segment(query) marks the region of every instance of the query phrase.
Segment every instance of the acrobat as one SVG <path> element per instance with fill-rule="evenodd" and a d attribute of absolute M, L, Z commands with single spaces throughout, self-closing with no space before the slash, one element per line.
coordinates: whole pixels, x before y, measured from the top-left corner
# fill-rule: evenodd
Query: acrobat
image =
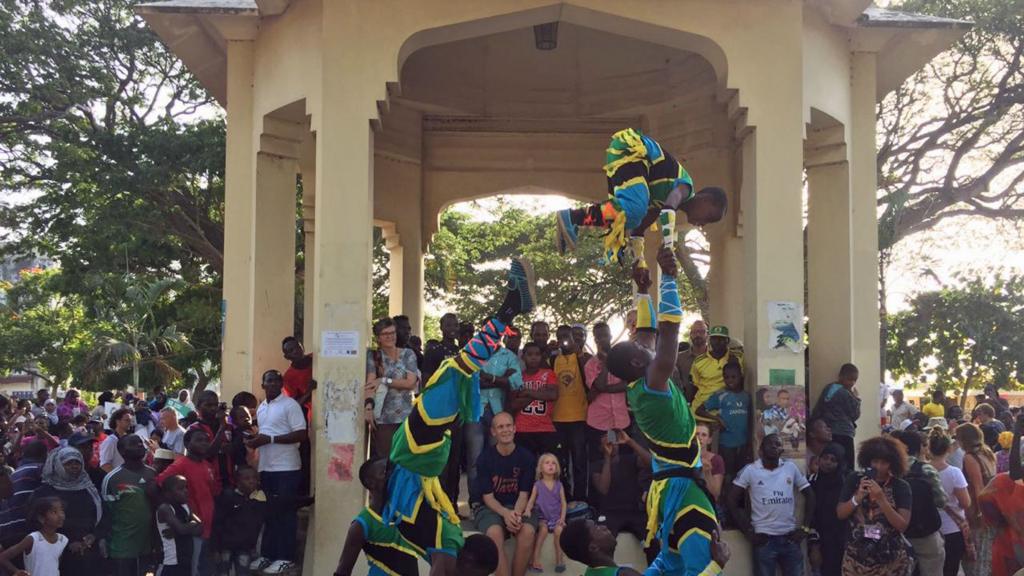
<path fill-rule="evenodd" d="M 500 347 L 502 336 L 516 315 L 531 312 L 536 300 L 532 267 L 526 259 L 514 259 L 509 271 L 506 297 L 496 313 L 455 357 L 445 360 L 425 385 L 421 394 L 415 399 L 411 413 L 394 434 L 390 454 L 390 468 L 387 485 L 387 499 L 382 512 L 384 523 L 397 526 L 399 532 L 418 554 L 430 558 L 431 576 L 454 576 L 457 572 L 456 560 L 463 541 L 456 510 L 442 489 L 438 477 L 448 462 L 451 446 L 450 426 L 456 421 L 471 422 L 479 420 L 481 406 L 479 384 L 474 382 L 472 377 Z"/>
<path fill-rule="evenodd" d="M 579 227 L 595 227 L 609 229 L 604 241 L 606 262 L 619 262 L 627 244 L 635 261 L 643 263 L 643 234 L 662 213 L 674 223 L 676 210 L 683 210 L 690 224 L 700 226 L 719 221 L 727 211 L 727 196 L 721 188 L 707 187 L 695 193 L 692 178 L 677 160 L 664 150 L 659 143 L 635 129 L 627 128 L 614 134 L 607 149 L 604 170 L 607 178 L 609 199 L 604 202 L 584 207 L 559 211 L 556 216 L 556 244 L 560 253 L 573 250 L 577 244 Z"/>
<path fill-rule="evenodd" d="M 706 576 L 720 574 L 721 566 L 712 558 L 710 545 L 718 528 L 717 518 L 704 484 L 695 420 L 680 389 L 669 380 L 676 363 L 679 325 L 683 316 L 676 281 L 677 263 L 669 242 L 665 242 L 659 251 L 658 262 L 661 272 L 657 318 L 648 291 L 651 283 L 649 269 L 634 265 L 633 274 L 637 287 L 637 337 L 615 345 L 608 355 L 609 372 L 628 382 L 627 399 L 641 431 L 648 441 L 652 457 L 653 480 L 647 499 L 648 529 L 646 546 L 656 537 L 660 542 L 661 551 L 645 572 L 645 576 Z M 674 236 L 674 228 L 667 233 Z"/>

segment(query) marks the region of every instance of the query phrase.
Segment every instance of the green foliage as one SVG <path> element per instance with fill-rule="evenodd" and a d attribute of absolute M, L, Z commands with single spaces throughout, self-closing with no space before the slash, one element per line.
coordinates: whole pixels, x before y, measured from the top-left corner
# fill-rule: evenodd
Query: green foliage
<path fill-rule="evenodd" d="M 991 382 L 1005 388 L 1024 385 L 1024 277 L 997 278 L 993 283 L 976 278 L 964 281 L 961 287 L 919 294 L 911 301 L 912 309 L 891 316 L 886 367 L 897 376 L 930 376 L 941 389 L 962 388 L 980 388 Z"/>
<path fill-rule="evenodd" d="M 143 365 L 150 365 L 157 382 L 167 385 L 180 378 L 181 374 L 168 359 L 191 347 L 186 336 L 175 325 L 161 323 L 160 308 L 173 302 L 173 294 L 181 285 L 174 279 L 148 280 L 131 276 L 113 285 L 104 287 L 106 293 L 105 306 L 94 311 L 96 318 L 105 328 L 88 355 L 82 371 L 85 384 L 94 384 L 112 372 L 127 368 L 131 369 L 132 376 L 131 383 L 138 390 L 140 385 L 140 372 Z"/>
<path fill-rule="evenodd" d="M 220 275 L 223 263 L 223 178 L 225 130 L 210 97 L 133 11 L 133 0 L 48 0 L 29 2 L 12 0 L 0 3 L 0 188 L 23 199 L 0 208 L 0 255 L 42 254 L 60 262 L 61 272 L 46 285 L 51 297 L 81 303 L 90 322 L 105 330 L 105 313 L 121 304 L 111 295 L 123 294 L 125 276 L 178 283 L 180 287 L 155 304 L 149 323 L 178 329 L 164 337 L 190 340 L 195 347 L 168 359 L 162 378 L 190 369 L 186 378 L 204 383 L 219 372 L 220 326 Z M 145 363 L 141 368 L 144 379 L 157 378 Z M 109 336 L 120 342 L 127 333 L 115 329 Z"/>
<path fill-rule="evenodd" d="M 45 379 L 51 387 L 67 386 L 83 363 L 96 338 L 94 331 L 96 323 L 88 319 L 82 299 L 76 295 L 61 295 L 54 289 L 60 280 L 60 270 L 27 270 L 22 272 L 20 280 L 15 283 L 0 283 L 0 358 L 0 373 L 16 370 L 26 370 Z"/>
<path fill-rule="evenodd" d="M 523 324 L 540 318 L 554 324 L 591 323 L 625 313 L 632 305 L 631 284 L 627 270 L 618 266 L 603 266 L 598 263 L 603 254 L 602 240 L 598 233 L 583 228 L 576 250 L 567 256 L 559 255 L 554 248 L 552 215 L 531 213 L 499 199 L 491 221 L 475 220 L 464 212 L 450 209 L 442 214 L 440 228 L 431 245 L 425 271 L 426 297 L 430 300 L 443 301 L 464 320 L 478 323 L 497 307 L 504 295 L 505 275 L 510 257 L 517 255 L 527 256 L 533 264 L 538 281 L 538 308 L 530 318 L 519 320 Z M 706 296 L 691 287 L 691 283 L 684 276 L 679 279 L 684 290 L 684 305 L 699 309 L 706 305 Z"/>

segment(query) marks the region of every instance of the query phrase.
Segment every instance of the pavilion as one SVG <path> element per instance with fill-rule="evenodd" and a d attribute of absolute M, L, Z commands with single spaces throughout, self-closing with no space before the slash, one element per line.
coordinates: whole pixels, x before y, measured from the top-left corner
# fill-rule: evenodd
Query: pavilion
<path fill-rule="evenodd" d="M 792 374 L 796 385 L 804 385 L 804 355 L 771 347 L 770 302 L 806 302 L 809 321 L 811 400 L 844 361 L 860 366 L 864 415 L 859 435 L 877 434 L 879 365 L 875 134 L 877 102 L 963 34 L 969 23 L 877 8 L 868 0 L 487 0 L 170 0 L 141 4 L 137 11 L 227 111 L 223 374 L 225 393 L 258 388 L 263 370 L 284 367 L 279 341 L 294 330 L 297 180 L 301 180 L 301 202 L 305 245 L 304 342 L 316 356 L 315 477 L 317 503 L 309 533 L 304 574 L 332 574 L 348 523 L 364 502 L 354 473 L 363 457 L 360 401 L 369 335 L 372 229 L 383 228 L 391 258 L 391 311 L 410 315 L 415 333 L 422 333 L 423 258 L 443 209 L 456 202 L 498 194 L 550 192 L 582 200 L 601 200 L 607 193 L 601 166 L 609 135 L 624 126 L 638 127 L 654 136 L 682 161 L 699 186 L 720 185 L 730 193 L 730 210 L 724 221 L 707 227 L 711 248 L 711 322 L 726 325 L 744 341 L 749 386 L 767 385 L 773 371 Z M 749 572 L 739 552 L 728 572 Z"/>

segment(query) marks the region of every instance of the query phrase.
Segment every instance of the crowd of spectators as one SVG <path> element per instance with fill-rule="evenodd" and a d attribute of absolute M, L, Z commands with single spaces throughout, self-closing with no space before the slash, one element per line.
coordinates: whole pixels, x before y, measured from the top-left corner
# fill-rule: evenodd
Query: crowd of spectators
<path fill-rule="evenodd" d="M 308 459 L 303 457 L 312 380 L 311 360 L 292 337 L 283 342 L 284 356 L 291 363 L 284 375 L 272 369 L 262 375 L 263 401 L 247 391 L 234 396 L 230 406 L 209 389 L 197 393 L 194 405 L 185 389 L 171 399 L 159 385 L 146 395 L 108 391 L 101 393 L 93 407 L 85 403 L 77 390 L 69 390 L 58 400 L 51 399 L 49 390 L 40 389 L 32 400 L 15 401 L 0 395 L 0 431 L 4 435 L 0 456 L 0 567 L 8 572 L 34 576 L 83 575 L 140 576 L 157 573 L 166 576 L 285 574 L 295 572 L 298 510 L 312 503 L 302 482 L 308 477 Z"/>
<path fill-rule="evenodd" d="M 807 564 L 814 575 L 1011 574 L 1024 565 L 1024 557 L 1017 558 L 1016 498 L 998 495 L 1020 484 L 998 478 L 1010 474 L 1015 411 L 993 390 L 978 398 L 969 418 L 940 392 L 920 409 L 904 399 L 902 390 L 893 390 L 883 435 L 854 445 L 860 416 L 859 371 L 852 363 L 839 367 L 835 381 L 824 386 L 807 418 L 805 472 L 784 455 L 783 439 L 771 429 L 756 430 L 751 396 L 744 385 L 743 350 L 730 339 L 727 327 L 693 323 L 688 342 L 681 346 L 673 381 L 683 391 L 697 418 L 703 482 L 725 527 L 740 529 L 751 542 L 757 575 L 802 575 Z M 452 502 L 459 502 L 459 477 L 465 471 L 469 493 L 463 513 L 468 528 L 484 533 L 498 544 L 500 576 L 540 572 L 542 544 L 555 537 L 555 572 L 565 570 L 561 542 L 566 538 L 601 538 L 627 532 L 643 542 L 647 534 L 646 493 L 651 481 L 650 452 L 635 425 L 625 397 L 628 384 L 609 374 L 605 362 L 613 337 L 606 322 L 591 325 L 593 347 L 589 348 L 587 326 L 551 326 L 541 320 L 522 330 L 511 327 L 498 354 L 478 373 L 482 419 L 477 423 L 456 423 L 452 428 L 452 455 L 442 483 Z M 445 314 L 440 323 L 442 338 L 420 347 L 420 339 L 399 329 L 393 345 L 389 331 L 408 321 L 403 318 L 383 319 L 373 326 L 380 345 L 367 363 L 367 414 L 382 440 L 370 440 L 375 455 L 386 459 L 390 442 L 388 427 L 408 416 L 411 395 L 425 384 L 444 359 L 456 355 L 473 331 L 453 314 Z M 566 530 L 573 520 L 590 518 L 598 528 Z M 396 408 L 392 416 L 380 419 L 382 405 Z M 506 558 L 504 540 L 516 539 Z M 755 461 L 751 441 L 761 437 Z M 657 550 L 656 543 L 646 550 L 650 559 Z"/>

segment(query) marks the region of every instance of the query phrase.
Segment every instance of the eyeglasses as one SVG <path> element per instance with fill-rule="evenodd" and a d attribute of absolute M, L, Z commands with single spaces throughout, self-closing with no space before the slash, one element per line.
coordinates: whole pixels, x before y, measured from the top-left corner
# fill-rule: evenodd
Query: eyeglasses
<path fill-rule="evenodd" d="M 379 337 L 394 337 L 398 334 L 395 330 L 392 330 L 388 331 L 380 332 Z"/>

